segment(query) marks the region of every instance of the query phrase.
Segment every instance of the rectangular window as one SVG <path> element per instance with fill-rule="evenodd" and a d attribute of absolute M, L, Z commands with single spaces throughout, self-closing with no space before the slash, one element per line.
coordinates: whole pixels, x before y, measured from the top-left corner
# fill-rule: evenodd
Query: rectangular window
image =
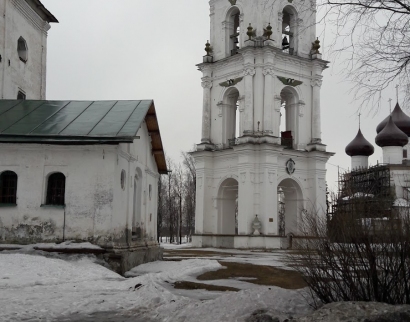
<path fill-rule="evenodd" d="M 407 149 L 404 149 L 403 152 L 403 158 L 406 159 L 408 158 L 408 154 Z"/>

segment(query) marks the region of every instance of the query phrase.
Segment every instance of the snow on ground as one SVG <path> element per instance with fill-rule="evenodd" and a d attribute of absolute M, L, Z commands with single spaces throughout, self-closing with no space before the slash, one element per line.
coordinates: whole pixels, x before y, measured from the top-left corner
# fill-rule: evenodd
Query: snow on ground
<path fill-rule="evenodd" d="M 191 248 L 193 244 L 189 243 L 175 244 L 171 243 L 160 243 L 161 247 L 163 247 L 165 249 L 174 249 Z"/>
<path fill-rule="evenodd" d="M 220 269 L 221 265 L 214 259 L 191 259 L 174 262 L 157 262 L 145 264 L 131 270 L 127 275 L 137 277 L 125 278 L 95 263 L 96 259 L 92 256 L 56 257 L 50 258 L 31 254 L 9 251 L 0 254 L 0 321 L 81 321 L 94 321 L 83 317 L 95 316 L 101 312 L 106 312 L 99 315 L 99 321 L 123 321 L 112 318 L 112 313 L 138 317 L 137 321 L 182 321 L 186 322 L 195 321 L 242 321 L 255 310 L 265 308 L 282 316 L 304 314 L 310 311 L 301 291 L 284 290 L 276 287 L 256 286 L 245 281 L 232 280 L 229 285 L 245 289 L 239 292 L 210 292 L 203 290 L 174 290 L 171 283 L 180 280 L 195 281 L 195 276 L 206 271 Z"/>
<path fill-rule="evenodd" d="M 102 250 L 101 246 L 94 245 L 88 242 L 78 243 L 74 243 L 71 241 L 67 241 L 58 244 L 52 243 L 42 243 L 26 245 L 10 244 L 0 244 L 0 249 L 20 249 L 28 251 L 35 249 L 46 249 L 59 250 L 74 249 L 79 250 L 83 249 L 92 250 Z"/>

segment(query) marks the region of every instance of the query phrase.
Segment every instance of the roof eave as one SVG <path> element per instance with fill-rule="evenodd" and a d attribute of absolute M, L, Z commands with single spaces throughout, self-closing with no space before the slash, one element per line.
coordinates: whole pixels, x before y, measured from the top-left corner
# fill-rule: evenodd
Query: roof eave
<path fill-rule="evenodd" d="M 50 23 L 59 23 L 59 22 L 55 16 L 42 4 L 40 0 L 26 0 L 26 1 L 34 11 L 36 11 L 37 14 L 45 20 Z"/>

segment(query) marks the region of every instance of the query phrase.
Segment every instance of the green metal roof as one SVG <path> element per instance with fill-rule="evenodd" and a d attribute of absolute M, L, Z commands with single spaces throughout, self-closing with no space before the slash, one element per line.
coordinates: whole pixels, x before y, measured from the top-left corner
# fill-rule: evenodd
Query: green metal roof
<path fill-rule="evenodd" d="M 132 143 L 141 125 L 145 120 L 148 131 L 151 136 L 152 151 L 156 160 L 160 173 L 168 173 L 154 104 L 153 100 L 125 101 L 51 101 L 29 100 L 0 100 L 0 143 L 29 143 L 52 144 L 117 144 L 123 142 Z"/>
<path fill-rule="evenodd" d="M 152 100 L 138 101 L 47 101 L 25 100 L 0 100 L 0 137 L 11 136 L 25 136 L 30 137 L 53 136 L 64 138 L 70 138 L 75 137 L 86 139 L 95 137 L 108 138 L 131 138 L 135 137 L 149 109 L 153 103 Z"/>

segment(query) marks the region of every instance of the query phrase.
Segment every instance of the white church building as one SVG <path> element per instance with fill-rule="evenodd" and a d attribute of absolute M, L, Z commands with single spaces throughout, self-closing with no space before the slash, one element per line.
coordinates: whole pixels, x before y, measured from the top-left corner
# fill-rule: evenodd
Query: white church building
<path fill-rule="evenodd" d="M 298 223 L 306 211 L 317 211 L 318 215 L 324 215 L 326 208 L 326 163 L 333 154 L 327 151 L 321 136 L 320 95 L 323 71 L 329 62 L 322 60 L 315 29 L 316 9 L 312 2 L 279 0 L 210 0 L 211 32 L 203 62 L 197 66 L 203 74 L 202 81 L 203 95 L 202 132 L 201 141 L 193 153 L 197 168 L 197 192 L 194 245 L 200 247 L 259 248 L 287 248 L 287 236 L 298 236 Z"/>
<path fill-rule="evenodd" d="M 101 247 L 105 258 L 117 272 L 122 273 L 142 263 L 159 259 L 162 255 L 157 236 L 158 179 L 160 174 L 168 172 L 154 102 L 150 100 L 118 101 L 50 101 L 45 99 L 46 85 L 47 33 L 51 23 L 58 20 L 37 0 L 0 0 L 0 89 L 1 93 L 0 112 L 0 244 L 12 244 L 57 243 L 65 241 L 90 242 Z"/>

